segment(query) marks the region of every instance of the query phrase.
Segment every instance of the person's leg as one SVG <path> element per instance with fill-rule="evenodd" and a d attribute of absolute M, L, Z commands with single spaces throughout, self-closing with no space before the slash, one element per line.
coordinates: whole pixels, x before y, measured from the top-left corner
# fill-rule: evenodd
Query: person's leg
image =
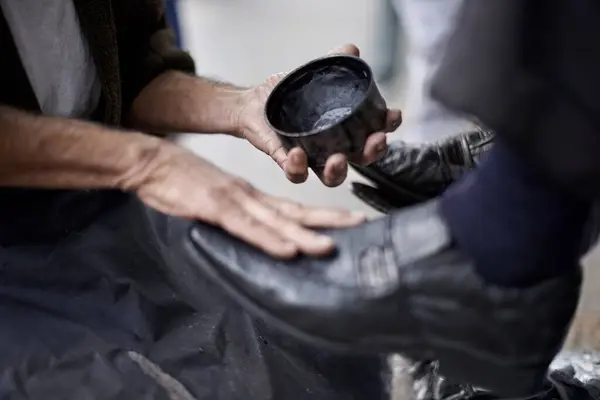
<path fill-rule="evenodd" d="M 547 180 L 500 142 L 492 145 L 493 133 L 479 135 L 475 132 L 448 141 L 444 146 L 429 145 L 411 146 L 400 143 L 391 144 L 389 153 L 384 159 L 370 167 L 354 167 L 362 174 L 373 179 L 379 187 L 382 200 L 377 202 L 376 192 L 367 193 L 365 188 L 357 195 L 374 204 L 393 206 L 406 199 L 416 201 L 439 196 L 449 185 L 458 180 L 458 184 L 443 196 L 442 206 L 456 240 L 463 249 L 477 260 L 483 276 L 489 278 L 492 283 L 509 285 L 535 283 L 540 279 L 562 272 L 567 265 L 576 266 L 580 255 L 585 253 L 596 240 L 598 230 L 590 201 L 583 201 L 563 191 Z M 484 163 L 477 169 L 475 160 L 482 157 Z M 479 154 L 474 152 L 473 145 L 478 146 Z"/>
<path fill-rule="evenodd" d="M 497 139 L 495 146 L 480 166 L 444 194 L 441 206 L 442 212 L 447 220 L 454 238 L 462 250 L 475 259 L 478 271 L 484 279 L 491 283 L 504 286 L 528 286 L 559 275 L 578 267 L 581 247 L 585 225 L 591 210 L 591 202 L 580 199 L 547 180 L 532 166 Z"/>
<path fill-rule="evenodd" d="M 478 158 L 486 155 L 492 147 L 493 134 L 487 131 L 485 141 L 473 140 L 472 133 L 461 134 L 449 141 L 436 145 L 421 145 L 417 147 L 395 142 L 390 148 L 390 154 L 379 163 L 366 167 L 356 168 L 358 172 L 372 181 L 371 186 L 355 183 L 352 190 L 362 200 L 384 213 L 390 213 L 396 208 L 405 207 L 407 195 L 403 192 L 424 194 L 426 198 L 432 198 L 441 194 L 447 185 L 440 185 L 440 177 L 449 184 L 475 169 Z M 453 385 L 443 385 L 446 389 L 440 394 L 439 389 L 445 378 L 437 372 L 436 363 L 415 363 L 400 359 L 402 378 L 402 382 L 412 382 L 412 392 L 410 396 L 420 400 L 454 398 L 461 393 L 465 393 L 464 400 L 476 395 L 478 390 L 467 384 Z M 587 219 L 584 236 L 579 248 L 582 256 L 588 253 L 598 240 L 600 221 L 600 206 L 596 201 Z M 589 372 L 594 370 L 591 355 L 560 353 L 553 368 L 565 367 L 565 360 L 575 365 L 584 364 Z M 592 375 L 578 373 L 577 377 L 584 380 L 590 379 Z M 389 185 L 395 186 L 396 190 L 388 190 Z M 456 172 L 455 176 L 447 172 Z M 436 156 L 431 156 L 430 151 Z"/>
<path fill-rule="evenodd" d="M 359 199 L 383 214 L 389 214 L 395 210 L 438 197 L 452 184 L 456 182 L 475 169 L 493 147 L 495 135 L 490 131 L 473 131 L 456 135 L 451 139 L 436 143 L 416 145 L 411 145 L 400 142 L 392 142 L 386 156 L 376 163 L 366 166 L 351 165 L 354 170 L 368 180 L 368 184 L 360 182 L 352 182 L 350 189 Z M 586 223 L 585 233 L 580 246 L 580 256 L 586 255 L 598 241 L 600 234 L 600 202 L 595 200 Z"/>
<path fill-rule="evenodd" d="M 405 127 L 402 133 L 402 140 L 411 143 L 429 142 L 439 140 L 471 128 L 472 124 L 465 118 L 452 112 L 430 97 L 429 91 L 431 79 L 441 61 L 446 42 L 453 29 L 456 17 L 463 0 L 395 0 L 395 4 L 401 19 L 407 38 L 408 53 L 407 60 L 406 100 L 405 105 L 406 112 Z"/>

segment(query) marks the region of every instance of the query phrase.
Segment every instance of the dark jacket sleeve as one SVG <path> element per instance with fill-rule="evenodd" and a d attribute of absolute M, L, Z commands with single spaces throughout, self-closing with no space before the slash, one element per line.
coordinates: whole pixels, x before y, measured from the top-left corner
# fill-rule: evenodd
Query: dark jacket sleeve
<path fill-rule="evenodd" d="M 452 109 L 472 116 L 493 130 L 517 152 L 557 183 L 583 196 L 596 198 L 600 193 L 600 74 L 600 51 L 592 38 L 600 37 L 600 9 L 596 1 L 584 0 L 465 0 L 456 29 L 448 44 L 442 64 L 436 75 L 432 88 L 433 96 Z"/>
<path fill-rule="evenodd" d="M 122 115 L 127 115 L 133 101 L 145 86 L 162 73 L 169 70 L 176 70 L 192 74 L 196 72 L 194 61 L 189 54 L 176 46 L 174 33 L 167 25 L 163 0 L 119 0 L 113 2 L 119 46 L 119 53 L 122 87 L 123 106 Z"/>

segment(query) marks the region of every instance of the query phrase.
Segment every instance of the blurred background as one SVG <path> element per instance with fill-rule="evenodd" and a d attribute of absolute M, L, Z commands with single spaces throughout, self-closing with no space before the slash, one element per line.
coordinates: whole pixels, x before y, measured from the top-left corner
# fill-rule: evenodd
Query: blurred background
<path fill-rule="evenodd" d="M 411 44 L 406 41 L 393 8 L 387 0 L 176 0 L 183 47 L 188 49 L 195 58 L 199 74 L 240 85 L 257 84 L 271 74 L 292 69 L 307 61 L 325 54 L 331 48 L 344 43 L 355 43 L 361 50 L 362 56 L 373 68 L 380 81 L 380 87 L 390 106 L 401 106 L 404 112 L 404 125 L 389 139 L 396 140 L 411 126 L 411 116 L 416 111 L 412 105 L 419 102 L 406 102 L 404 57 Z M 325 187 L 312 175 L 306 184 L 298 185 L 290 184 L 273 162 L 243 141 L 217 135 L 183 135 L 178 139 L 184 144 L 229 172 L 245 178 L 259 188 L 269 193 L 288 197 L 307 204 L 340 207 L 366 211 L 372 217 L 378 215 L 351 195 L 346 184 L 334 189 Z M 579 347 L 600 349 L 600 270 L 600 254 L 596 251 L 586 259 L 586 292 L 580 308 L 580 315 L 574 326 L 570 343 Z M 348 181 L 361 179 L 351 172 Z"/>

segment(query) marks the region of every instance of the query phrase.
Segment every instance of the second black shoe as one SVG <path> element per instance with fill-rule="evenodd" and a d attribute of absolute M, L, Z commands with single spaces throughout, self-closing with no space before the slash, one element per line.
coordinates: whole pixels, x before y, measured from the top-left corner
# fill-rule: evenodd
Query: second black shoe
<path fill-rule="evenodd" d="M 492 149 L 495 135 L 492 131 L 481 129 L 459 134 L 441 142 L 418 145 L 413 145 L 398 141 L 391 143 L 386 156 L 376 163 L 366 166 L 350 164 L 356 172 L 369 180 L 371 184 L 352 182 L 350 188 L 351 192 L 369 206 L 384 214 L 389 214 L 395 210 L 427 201 L 439 196 L 452 184 L 476 168 L 477 164 Z M 581 245 L 581 254 L 585 255 L 597 242 L 600 235 L 600 202 L 596 201 L 592 209 Z"/>
<path fill-rule="evenodd" d="M 400 208 L 437 197 L 453 183 L 470 171 L 474 169 L 479 161 L 493 146 L 494 133 L 481 129 L 459 134 L 443 141 L 418 145 L 397 141 L 390 144 L 387 154 L 379 161 L 368 166 L 350 164 L 355 171 L 374 183 L 376 188 L 369 189 L 366 184 L 354 183 L 351 189 L 355 195 L 380 211 L 384 211 L 377 206 L 386 206 L 382 202 L 394 208 Z"/>
<path fill-rule="evenodd" d="M 250 313 L 289 334 L 313 344 L 344 352 L 401 353 L 415 360 L 439 360 L 442 374 L 453 381 L 470 383 L 506 396 L 522 396 L 537 390 L 544 380 L 549 363 L 560 349 L 578 301 L 581 277 L 579 270 L 526 289 L 505 289 L 485 284 L 475 271 L 472 261 L 456 248 L 435 201 L 407 209 L 351 229 L 324 231 L 336 241 L 338 252 L 327 260 L 303 256 L 291 261 L 278 261 L 210 225 L 197 223 L 183 242 L 188 260 L 199 274 L 210 279 Z"/>

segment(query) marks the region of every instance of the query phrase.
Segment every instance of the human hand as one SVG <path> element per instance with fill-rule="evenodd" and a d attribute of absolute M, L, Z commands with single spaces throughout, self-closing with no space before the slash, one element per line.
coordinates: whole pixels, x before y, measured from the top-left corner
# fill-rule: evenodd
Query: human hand
<path fill-rule="evenodd" d="M 301 253 L 318 256 L 326 255 L 334 249 L 334 244 L 331 238 L 319 234 L 307 228 L 326 227 L 341 228 L 355 225 L 365 221 L 364 215 L 347 211 L 331 210 L 307 207 L 284 199 L 268 195 L 254 188 L 244 180 L 231 176 L 214 165 L 185 149 L 166 141 L 138 179 L 132 179 L 138 183 L 133 187 L 142 201 L 149 206 L 163 213 L 188 219 L 204 221 L 220 227 L 242 240 L 261 249 L 272 256 L 279 258 L 289 258 Z"/>
<path fill-rule="evenodd" d="M 287 152 L 276 133 L 270 129 L 264 117 L 264 109 L 268 96 L 279 81 L 285 77 L 286 73 L 280 73 L 270 77 L 263 83 L 249 90 L 245 95 L 245 99 L 238 118 L 239 122 L 239 131 L 243 137 L 260 150 L 271 156 L 283 170 L 289 180 L 295 183 L 302 183 L 308 178 L 308 163 L 307 156 L 301 148 L 295 148 Z M 358 160 L 359 164 L 367 165 L 375 161 L 387 152 L 386 132 L 391 132 L 397 129 L 402 121 L 401 110 L 388 110 L 385 132 L 378 132 L 370 135 L 365 144 L 362 159 Z M 322 176 L 319 177 L 325 185 L 332 187 L 340 185 L 346 178 L 348 167 L 346 154 L 334 154 L 327 160 Z M 330 51 L 330 54 L 345 54 L 359 56 L 359 49 L 353 45 L 346 45 Z"/>

